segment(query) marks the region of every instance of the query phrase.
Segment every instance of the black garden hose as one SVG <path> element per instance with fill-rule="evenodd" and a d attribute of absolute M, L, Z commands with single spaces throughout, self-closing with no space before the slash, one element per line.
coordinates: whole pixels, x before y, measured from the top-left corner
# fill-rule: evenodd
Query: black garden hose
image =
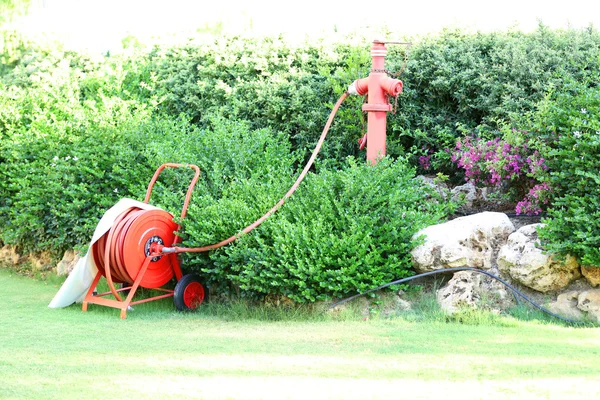
<path fill-rule="evenodd" d="M 390 282 L 365 292 L 348 297 L 337 302 L 330 306 L 328 310 L 332 309 L 340 305 L 348 302 L 354 299 L 368 294 L 388 287 L 397 284 L 408 282 L 412 280 L 428 276 L 444 273 L 463 271 L 471 271 L 486 275 L 498 281 L 511 290 L 518 304 L 519 302 L 518 297 L 520 297 L 539 310 L 553 317 L 575 326 L 596 326 L 593 324 L 588 322 L 576 321 L 559 315 L 554 313 L 542 306 L 536 303 L 527 296 L 501 278 L 484 270 L 468 267 L 456 267 L 428 272 L 397 280 Z"/>

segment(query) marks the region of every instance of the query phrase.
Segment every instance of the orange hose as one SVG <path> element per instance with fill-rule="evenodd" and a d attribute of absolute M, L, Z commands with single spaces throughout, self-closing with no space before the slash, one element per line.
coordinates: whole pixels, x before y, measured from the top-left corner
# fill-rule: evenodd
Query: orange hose
<path fill-rule="evenodd" d="M 305 177 L 314 162 L 316 157 L 320 151 L 324 141 L 329 131 L 332 122 L 339 108 L 348 95 L 346 91 L 338 100 L 331 112 L 317 144 L 309 160 L 301 173 L 295 182 L 285 195 L 270 210 L 257 220 L 243 229 L 241 232 L 226 239 L 220 242 L 202 247 L 191 248 L 171 247 L 162 249 L 166 253 L 172 253 L 191 252 L 196 253 L 210 251 L 224 246 L 233 242 L 243 235 L 249 233 L 260 225 L 271 215 L 277 211 L 296 190 Z"/>

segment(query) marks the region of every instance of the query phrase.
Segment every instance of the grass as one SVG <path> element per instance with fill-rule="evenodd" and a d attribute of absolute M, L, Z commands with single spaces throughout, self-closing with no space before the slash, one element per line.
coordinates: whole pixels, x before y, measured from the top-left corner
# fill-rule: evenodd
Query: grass
<path fill-rule="evenodd" d="M 418 318 L 417 311 L 398 318 L 356 319 L 351 313 L 339 318 L 299 310 L 291 314 L 263 309 L 253 310 L 242 304 L 230 306 L 216 305 L 204 307 L 198 313 L 177 313 L 169 300 L 139 305 L 122 322 L 116 310 L 90 305 L 90 312 L 82 313 L 79 306 L 55 310 L 46 307 L 58 288 L 57 283 L 37 281 L 0 269 L 0 398 L 62 398 L 205 398 L 210 399 L 361 398 L 451 398 L 455 395 L 465 399 L 486 398 L 600 398 L 600 330 L 596 328 L 573 328 L 537 321 L 524 321 L 503 317 L 475 317 L 462 319 Z M 422 303 L 425 314 L 434 312 L 432 307 Z"/>

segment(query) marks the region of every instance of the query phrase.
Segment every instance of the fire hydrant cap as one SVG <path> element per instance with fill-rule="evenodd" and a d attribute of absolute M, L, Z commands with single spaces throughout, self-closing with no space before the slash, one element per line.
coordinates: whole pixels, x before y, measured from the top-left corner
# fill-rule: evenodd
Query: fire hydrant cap
<path fill-rule="evenodd" d="M 382 88 L 386 91 L 388 95 L 393 96 L 397 96 L 402 92 L 403 86 L 403 82 L 399 80 L 387 77 L 381 81 Z"/>

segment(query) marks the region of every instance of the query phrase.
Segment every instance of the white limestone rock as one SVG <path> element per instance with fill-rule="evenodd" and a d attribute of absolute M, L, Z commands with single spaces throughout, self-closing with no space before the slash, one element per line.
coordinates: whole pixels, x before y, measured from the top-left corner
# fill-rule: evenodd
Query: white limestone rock
<path fill-rule="evenodd" d="M 577 307 L 581 310 L 588 313 L 588 316 L 593 319 L 600 323 L 600 289 L 594 289 L 586 291 L 579 294 Z"/>
<path fill-rule="evenodd" d="M 489 270 L 495 267 L 496 256 L 500 248 L 506 241 L 509 235 L 514 231 L 514 227 L 506 214 L 493 212 L 485 212 L 458 218 L 448 222 L 428 227 L 418 232 L 416 236 L 425 235 L 425 243 L 417 247 L 411 252 L 414 268 L 420 273 L 454 267 L 471 267 Z"/>
<path fill-rule="evenodd" d="M 481 308 L 490 310 L 494 312 L 500 312 L 505 310 L 513 304 L 514 298 L 504 286 L 500 283 L 479 273 L 471 271 L 460 271 L 455 273 L 452 279 L 442 288 L 437 293 L 437 300 L 441 308 L 448 314 L 452 314 L 463 308 L 477 309 Z"/>
<path fill-rule="evenodd" d="M 56 266 L 57 275 L 60 276 L 67 275 L 72 271 L 79 261 L 81 257 L 73 250 L 69 250 L 65 252 L 65 253 L 62 259 Z"/>
<path fill-rule="evenodd" d="M 575 257 L 567 256 L 564 261 L 560 261 L 551 255 L 545 253 L 538 247 L 539 243 L 537 229 L 542 224 L 531 224 L 523 227 L 509 236 L 508 243 L 501 248 L 498 257 L 498 267 L 502 272 L 506 273 L 514 280 L 525 286 L 543 293 L 560 290 L 565 287 L 571 282 L 581 276 L 579 265 Z"/>
<path fill-rule="evenodd" d="M 579 321 L 583 319 L 585 315 L 578 307 L 578 301 L 579 291 L 569 291 L 559 295 L 556 301 L 548 305 L 548 309 L 554 313 L 566 318 Z"/>
<path fill-rule="evenodd" d="M 594 266 L 581 266 L 581 270 L 582 274 L 591 285 L 595 287 L 599 285 L 600 285 L 600 267 Z"/>

